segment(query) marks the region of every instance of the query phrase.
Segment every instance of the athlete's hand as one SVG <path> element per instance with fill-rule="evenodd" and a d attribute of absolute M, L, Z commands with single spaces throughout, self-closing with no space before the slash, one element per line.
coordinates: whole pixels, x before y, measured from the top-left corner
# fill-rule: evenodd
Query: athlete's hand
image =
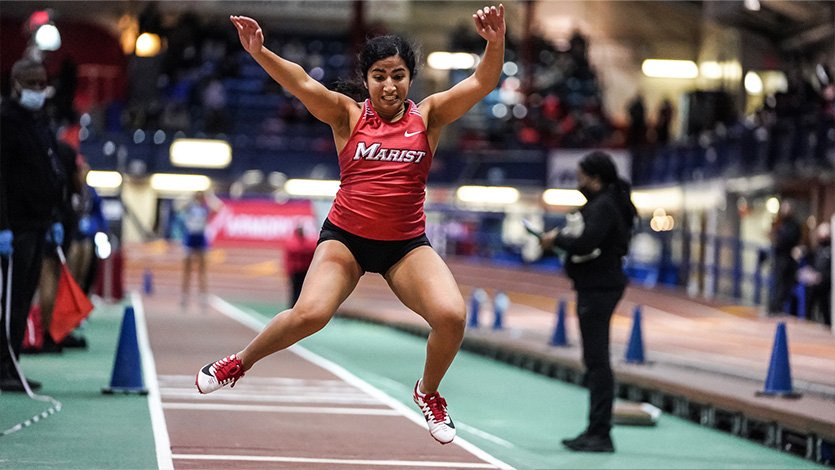
<path fill-rule="evenodd" d="M 499 4 L 498 8 L 494 6 L 481 8 L 473 15 L 475 22 L 477 31 L 480 36 L 489 42 L 494 41 L 503 41 L 506 29 L 503 4 Z"/>
<path fill-rule="evenodd" d="M 251 54 L 259 52 L 263 46 L 264 40 L 263 32 L 259 24 L 253 19 L 241 16 L 230 16 L 230 19 L 235 26 L 238 32 L 240 40 L 245 50 Z"/>

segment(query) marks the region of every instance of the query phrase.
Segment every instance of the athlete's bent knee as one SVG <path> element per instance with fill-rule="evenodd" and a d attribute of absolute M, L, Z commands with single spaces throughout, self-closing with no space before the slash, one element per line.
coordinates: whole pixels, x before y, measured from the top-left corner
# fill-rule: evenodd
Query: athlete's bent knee
<path fill-rule="evenodd" d="M 289 313 L 292 315 L 299 327 L 309 334 L 315 333 L 325 327 L 329 321 L 332 315 L 328 312 L 313 308 L 306 308 L 297 304 Z"/>
<path fill-rule="evenodd" d="M 448 334 L 458 336 L 463 336 L 466 325 L 466 310 L 464 306 L 458 308 L 450 306 L 439 311 L 435 318 L 437 319 L 432 326 L 436 331 L 441 331 Z"/>

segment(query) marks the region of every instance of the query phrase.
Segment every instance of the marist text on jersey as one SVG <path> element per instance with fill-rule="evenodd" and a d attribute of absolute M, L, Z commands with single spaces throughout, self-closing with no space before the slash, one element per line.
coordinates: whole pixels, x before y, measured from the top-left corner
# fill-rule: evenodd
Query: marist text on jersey
<path fill-rule="evenodd" d="M 362 159 L 370 161 L 387 161 L 409 163 L 419 163 L 427 153 L 425 151 L 402 149 L 384 148 L 381 143 L 375 143 L 369 146 L 365 143 L 360 141 L 357 146 L 353 160 L 358 160 Z"/>

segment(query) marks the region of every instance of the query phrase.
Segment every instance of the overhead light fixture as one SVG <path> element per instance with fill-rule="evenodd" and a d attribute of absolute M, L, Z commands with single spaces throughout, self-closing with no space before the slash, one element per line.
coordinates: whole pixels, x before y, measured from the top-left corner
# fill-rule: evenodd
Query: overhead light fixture
<path fill-rule="evenodd" d="M 478 61 L 478 57 L 474 54 L 461 52 L 453 53 L 442 51 L 431 52 L 427 57 L 427 63 L 429 67 L 439 70 L 464 69 L 464 70 L 474 68 Z"/>
<path fill-rule="evenodd" d="M 687 60 L 670 60 L 648 59 L 642 63 L 642 71 L 646 76 L 656 78 L 686 78 L 688 79 L 697 77 L 699 72 L 697 65 L 693 61 Z"/>
<path fill-rule="evenodd" d="M 293 196 L 312 197 L 335 197 L 340 185 L 340 181 L 336 180 L 291 179 L 290 179 L 284 184 L 284 189 L 286 193 Z"/>
<path fill-rule="evenodd" d="M 170 174 L 158 173 L 151 176 L 150 180 L 151 188 L 159 192 L 189 192 L 204 191 L 210 188 L 211 184 L 211 180 L 207 176 L 190 174 Z"/>
<path fill-rule="evenodd" d="M 715 61 L 705 61 L 700 64 L 700 73 L 702 77 L 710 79 L 718 79 L 722 78 L 723 74 L 723 68 L 721 64 Z"/>
<path fill-rule="evenodd" d="M 459 201 L 474 203 L 501 204 L 510 204 L 519 201 L 519 191 L 515 188 L 510 187 L 488 186 L 460 186 L 455 194 Z"/>
<path fill-rule="evenodd" d="M 40 26 L 35 34 L 35 42 L 39 49 L 46 51 L 55 51 L 59 49 L 61 45 L 61 38 L 58 29 L 54 24 L 49 23 Z"/>
<path fill-rule="evenodd" d="M 97 189 L 111 189 L 119 187 L 122 182 L 122 177 L 119 172 L 111 171 L 88 171 L 86 178 L 86 182 L 88 185 Z"/>
<path fill-rule="evenodd" d="M 768 212 L 772 214 L 777 214 L 779 211 L 781 203 L 779 199 L 775 197 L 771 197 L 766 200 L 765 206 Z"/>
<path fill-rule="evenodd" d="M 754 95 L 758 95 L 762 94 L 763 90 L 763 81 L 759 75 L 756 72 L 750 71 L 745 74 L 744 85 L 745 89 L 749 94 Z"/>
<path fill-rule="evenodd" d="M 569 206 L 573 207 L 577 206 L 581 206 L 587 202 L 586 198 L 577 190 L 569 189 L 548 189 L 542 193 L 542 200 L 547 204 L 557 206 Z"/>
<path fill-rule="evenodd" d="M 660 207 L 675 211 L 680 210 L 684 205 L 684 195 L 681 187 L 667 187 L 661 188 L 642 190 L 633 190 L 630 198 L 637 209 L 645 212 L 655 210 Z"/>
<path fill-rule="evenodd" d="M 170 146 L 170 160 L 173 165 L 180 167 L 211 168 L 225 168 L 231 163 L 232 155 L 232 151 L 230 146 L 226 141 L 220 140 L 196 139 L 175 139 Z"/>
<path fill-rule="evenodd" d="M 161 49 L 161 42 L 160 37 L 156 34 L 146 32 L 141 34 L 137 39 L 136 42 L 135 52 L 138 57 L 151 57 L 157 55 Z"/>

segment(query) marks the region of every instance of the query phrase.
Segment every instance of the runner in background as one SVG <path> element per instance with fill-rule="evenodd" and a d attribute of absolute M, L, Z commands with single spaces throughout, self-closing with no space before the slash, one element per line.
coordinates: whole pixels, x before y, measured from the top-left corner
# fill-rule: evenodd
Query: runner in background
<path fill-rule="evenodd" d="M 448 90 L 428 96 L 417 105 L 407 98 L 419 57 L 410 43 L 398 36 L 381 36 L 368 40 L 359 56 L 359 80 L 342 82 L 333 92 L 307 74 L 298 64 L 285 60 L 264 47 L 264 32 L 255 20 L 244 17 L 231 17 L 244 48 L 280 85 L 299 99 L 313 116 L 332 127 L 340 164 L 341 185 L 329 214 L 322 227 L 318 245 L 298 302 L 291 308 L 276 315 L 245 349 L 205 366 L 197 373 L 196 384 L 200 393 L 208 393 L 235 382 L 259 360 L 285 348 L 323 328 L 344 300 L 351 294 L 364 272 L 381 273 L 392 290 L 405 305 L 422 316 L 431 327 L 422 377 L 416 383 L 412 396 L 426 418 L 431 436 L 444 445 L 452 441 L 456 430 L 438 389 L 462 342 L 466 319 L 466 306 L 456 282 L 442 258 L 433 250 L 425 234 L 424 206 L 426 179 L 443 127 L 461 117 L 498 85 L 504 60 L 505 26 L 503 5 L 479 9 L 473 16 L 478 34 L 487 42 L 484 54 L 473 74 Z"/>
<path fill-rule="evenodd" d="M 192 265 L 196 265 L 199 296 L 199 302 L 202 309 L 206 307 L 208 299 L 208 287 L 206 263 L 206 255 L 208 247 L 208 241 L 206 235 L 206 230 L 209 218 L 223 204 L 215 197 L 206 195 L 205 191 L 197 191 L 183 210 L 183 220 L 184 224 L 183 243 L 186 249 L 183 267 L 181 302 L 182 309 L 186 309 L 189 304 L 191 279 L 193 270 Z"/>

